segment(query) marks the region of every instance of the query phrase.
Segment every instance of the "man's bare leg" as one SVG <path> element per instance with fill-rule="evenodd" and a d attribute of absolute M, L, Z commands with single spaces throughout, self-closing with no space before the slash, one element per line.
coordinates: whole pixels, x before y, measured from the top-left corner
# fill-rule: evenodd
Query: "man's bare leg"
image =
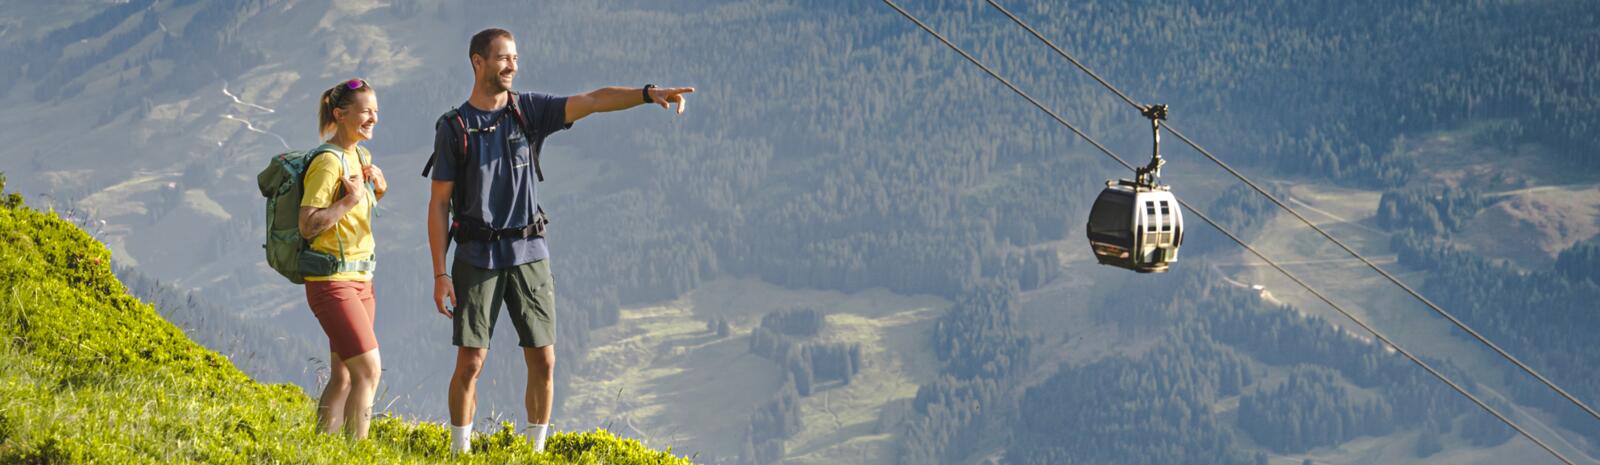
<path fill-rule="evenodd" d="M 465 452 L 469 450 L 466 443 L 476 408 L 476 383 L 488 353 L 486 348 L 459 347 L 455 368 L 449 387 L 448 402 L 452 431 L 452 451 Z"/>
<path fill-rule="evenodd" d="M 553 345 L 535 348 L 523 348 L 528 371 L 528 378 L 525 399 L 529 425 L 527 433 L 536 451 L 543 451 L 548 429 L 553 405 L 554 385 L 555 350 Z"/>

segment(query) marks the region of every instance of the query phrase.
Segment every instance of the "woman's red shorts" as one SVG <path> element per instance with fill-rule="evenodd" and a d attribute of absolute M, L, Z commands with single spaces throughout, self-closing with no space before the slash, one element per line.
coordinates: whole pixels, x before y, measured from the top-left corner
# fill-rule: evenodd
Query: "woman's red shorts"
<path fill-rule="evenodd" d="M 375 311 L 375 301 L 371 282 L 353 281 L 307 281 L 304 286 L 308 303 L 330 341 L 330 349 L 342 359 L 348 359 L 378 348 L 374 331 Z"/>

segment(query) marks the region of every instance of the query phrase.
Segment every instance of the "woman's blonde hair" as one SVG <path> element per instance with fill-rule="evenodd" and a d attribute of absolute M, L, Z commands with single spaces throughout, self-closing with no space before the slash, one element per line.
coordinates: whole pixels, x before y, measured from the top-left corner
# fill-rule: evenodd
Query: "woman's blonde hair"
<path fill-rule="evenodd" d="M 337 108 L 347 108 L 356 94 L 373 92 L 372 88 L 364 79 L 356 78 L 341 82 L 323 92 L 320 101 L 318 114 L 319 118 L 319 135 L 325 139 L 331 133 L 335 131 L 336 122 L 332 111 Z"/>

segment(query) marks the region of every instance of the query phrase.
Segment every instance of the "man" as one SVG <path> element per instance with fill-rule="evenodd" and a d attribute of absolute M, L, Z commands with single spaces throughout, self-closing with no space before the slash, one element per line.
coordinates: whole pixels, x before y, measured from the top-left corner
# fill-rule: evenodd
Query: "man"
<path fill-rule="evenodd" d="M 529 370 L 525 398 L 528 420 L 525 432 L 536 451 L 542 451 L 549 428 L 553 394 L 555 317 L 553 288 L 536 183 L 541 177 L 538 153 L 546 137 L 593 113 L 622 110 L 650 102 L 683 113 L 684 95 L 693 88 L 635 88 L 609 87 L 570 97 L 510 92 L 519 65 L 513 34 L 501 29 L 488 29 L 473 35 L 468 54 L 476 77 L 468 102 L 440 118 L 437 122 L 428 218 L 428 235 L 434 275 L 434 298 L 438 312 L 453 321 L 453 344 L 458 346 L 456 365 L 449 387 L 452 452 L 467 453 L 476 400 L 475 389 L 502 302 L 506 305 Z M 451 238 L 459 245 L 451 269 L 445 270 L 445 254 Z"/>

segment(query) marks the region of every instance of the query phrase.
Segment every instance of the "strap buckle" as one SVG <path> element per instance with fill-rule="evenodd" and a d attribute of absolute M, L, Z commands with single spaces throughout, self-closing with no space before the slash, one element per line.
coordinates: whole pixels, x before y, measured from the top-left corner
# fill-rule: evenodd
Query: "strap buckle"
<path fill-rule="evenodd" d="M 537 212 L 532 222 L 526 226 L 515 228 L 496 229 L 481 225 L 465 225 L 459 222 L 453 222 L 450 229 L 450 234 L 459 242 L 470 240 L 475 241 L 497 241 L 508 238 L 516 238 L 527 239 L 544 237 L 548 220 L 542 212 Z"/>

